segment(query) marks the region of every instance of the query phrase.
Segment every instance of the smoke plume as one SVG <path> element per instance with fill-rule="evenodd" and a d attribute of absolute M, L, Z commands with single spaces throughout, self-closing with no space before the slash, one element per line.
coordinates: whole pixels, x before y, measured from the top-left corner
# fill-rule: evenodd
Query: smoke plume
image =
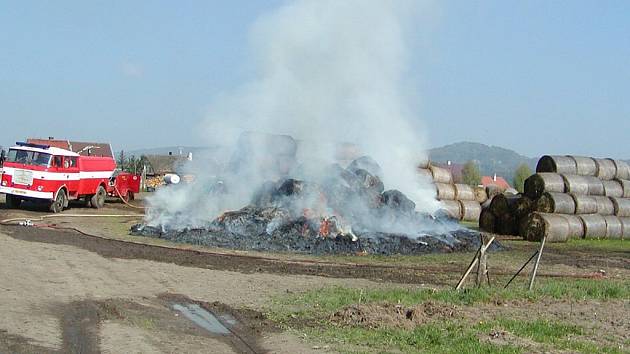
<path fill-rule="evenodd" d="M 419 162 L 425 160 L 425 137 L 418 125 L 419 118 L 413 110 L 405 89 L 405 78 L 408 73 L 409 47 L 407 41 L 409 31 L 421 10 L 415 1 L 349 0 L 300 0 L 287 3 L 258 19 L 251 28 L 252 79 L 235 90 L 225 93 L 214 99 L 201 131 L 210 146 L 220 146 L 222 150 L 205 157 L 197 156 L 187 168 L 196 175 L 198 183 L 160 190 L 148 200 L 152 210 L 147 218 L 149 222 L 181 227 L 201 225 L 226 210 L 240 208 L 248 204 L 261 184 L 274 178 L 274 172 L 266 168 L 268 148 L 277 148 L 275 142 L 265 141 L 256 134 L 263 133 L 288 135 L 296 139 L 299 168 L 286 171 L 291 177 L 320 180 L 327 170 L 322 167 L 338 160 L 337 152 L 339 144 L 351 144 L 380 164 L 383 182 L 387 189 L 398 189 L 415 202 L 417 211 L 433 213 L 439 206 L 429 181 L 419 179 L 416 169 Z M 255 142 L 243 151 L 242 142 L 243 132 L 254 132 Z M 208 189 L 225 188 L 227 192 L 216 198 L 208 198 Z M 239 168 L 229 168 L 240 155 Z"/>

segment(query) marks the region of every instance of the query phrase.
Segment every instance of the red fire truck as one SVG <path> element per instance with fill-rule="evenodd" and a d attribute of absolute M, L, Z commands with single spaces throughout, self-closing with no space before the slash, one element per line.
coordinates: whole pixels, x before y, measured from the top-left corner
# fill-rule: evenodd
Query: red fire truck
<path fill-rule="evenodd" d="M 6 202 L 9 208 L 18 208 L 23 200 L 46 202 L 50 205 L 50 210 L 55 213 L 60 212 L 67 207 L 70 200 L 83 200 L 94 209 L 103 207 L 107 195 L 120 196 L 124 199 L 132 199 L 134 194 L 139 192 L 140 182 L 140 177 L 129 173 L 116 171 L 116 162 L 112 156 L 86 156 L 70 150 L 43 144 L 17 142 L 15 147 L 10 148 L 3 165 L 0 186 L 0 193 L 6 194 Z"/>

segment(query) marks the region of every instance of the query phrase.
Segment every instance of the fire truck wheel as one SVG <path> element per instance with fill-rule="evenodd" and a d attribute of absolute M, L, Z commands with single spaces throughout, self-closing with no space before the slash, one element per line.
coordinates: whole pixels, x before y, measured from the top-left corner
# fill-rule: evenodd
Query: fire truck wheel
<path fill-rule="evenodd" d="M 8 208 L 13 209 L 19 208 L 21 204 L 22 200 L 18 197 L 11 195 L 6 194 L 6 204 Z"/>
<path fill-rule="evenodd" d="M 103 207 L 105 202 L 106 197 L 106 193 L 105 189 L 101 186 L 99 186 L 95 195 L 92 196 L 91 201 L 92 208 L 94 208 L 99 209 Z"/>
<path fill-rule="evenodd" d="M 50 207 L 50 211 L 54 213 L 58 213 L 62 211 L 67 202 L 66 200 L 66 196 L 65 189 L 64 191 L 63 189 L 58 192 L 56 197 L 54 201 L 51 203 Z"/>

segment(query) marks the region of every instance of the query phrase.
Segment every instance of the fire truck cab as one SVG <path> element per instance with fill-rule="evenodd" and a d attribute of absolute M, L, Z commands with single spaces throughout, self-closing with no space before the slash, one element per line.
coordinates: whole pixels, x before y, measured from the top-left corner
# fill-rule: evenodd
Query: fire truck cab
<path fill-rule="evenodd" d="M 0 193 L 6 194 L 6 202 L 9 208 L 18 208 L 23 200 L 37 201 L 49 203 L 51 211 L 57 213 L 67 207 L 70 200 L 82 199 L 94 208 L 103 208 L 107 195 L 116 193 L 126 197 L 131 196 L 139 191 L 139 176 L 123 172 L 115 174 L 116 166 L 115 160 L 111 157 L 91 156 L 84 156 L 70 150 L 44 145 L 18 142 L 15 147 L 9 149 L 3 168 L 0 185 Z"/>

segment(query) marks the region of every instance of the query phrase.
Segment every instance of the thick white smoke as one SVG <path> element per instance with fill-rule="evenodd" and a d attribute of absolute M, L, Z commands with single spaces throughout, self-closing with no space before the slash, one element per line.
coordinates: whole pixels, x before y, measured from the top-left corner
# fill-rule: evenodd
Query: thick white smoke
<path fill-rule="evenodd" d="M 202 132 L 210 145 L 233 146 L 241 133 L 248 131 L 289 135 L 300 141 L 298 153 L 302 159 L 325 162 L 334 161 L 332 145 L 339 143 L 354 143 L 381 165 L 386 189 L 398 189 L 415 202 L 418 211 L 433 213 L 439 206 L 429 181 L 420 181 L 416 169 L 418 162 L 425 160 L 425 137 L 418 127 L 419 117 L 413 112 L 404 89 L 405 77 L 408 73 L 408 56 L 407 33 L 420 10 L 416 1 L 350 0 L 298 0 L 286 4 L 259 19 L 251 28 L 252 60 L 255 66 L 254 77 L 248 84 L 214 99 Z M 158 192 L 149 202 L 154 206 L 171 204 L 169 209 L 176 211 L 165 219 L 161 212 L 150 217 L 159 222 L 194 224 L 193 220 L 211 219 L 226 208 L 238 208 L 247 204 L 253 192 L 267 177 L 249 174 L 241 178 L 236 195 L 218 205 L 216 201 L 204 199 L 200 187 L 180 187 L 176 198 L 168 191 Z M 205 166 L 192 166 L 193 171 L 203 179 L 220 173 Z M 262 158 L 252 151 L 254 161 Z"/>

